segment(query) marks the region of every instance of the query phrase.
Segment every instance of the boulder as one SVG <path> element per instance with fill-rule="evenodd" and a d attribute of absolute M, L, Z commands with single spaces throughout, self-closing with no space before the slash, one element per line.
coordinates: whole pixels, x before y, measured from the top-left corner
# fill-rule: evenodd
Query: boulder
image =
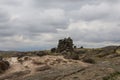
<path fill-rule="evenodd" d="M 4 72 L 6 70 L 10 67 L 10 65 L 8 61 L 0 61 L 0 73 Z"/>

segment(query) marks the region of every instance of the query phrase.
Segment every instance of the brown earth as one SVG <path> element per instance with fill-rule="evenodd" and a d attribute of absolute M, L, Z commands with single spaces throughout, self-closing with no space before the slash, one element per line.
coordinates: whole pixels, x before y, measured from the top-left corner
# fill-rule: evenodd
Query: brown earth
<path fill-rule="evenodd" d="M 120 80 L 120 48 L 113 47 L 109 46 L 111 47 L 107 47 L 98 49 L 76 49 L 76 53 L 78 54 L 79 58 L 79 60 L 67 59 L 66 59 L 61 55 L 56 56 L 54 55 L 46 55 L 39 57 L 41 56 L 25 56 L 19 59 L 16 58 L 18 57 L 12 57 L 6 58 L 4 59 L 10 62 L 10 68 L 2 74 L 0 74 L 0 80 Z M 92 60 L 96 62 L 94 63 L 86 63 L 90 61 L 83 62 L 87 57 L 87 60 Z"/>

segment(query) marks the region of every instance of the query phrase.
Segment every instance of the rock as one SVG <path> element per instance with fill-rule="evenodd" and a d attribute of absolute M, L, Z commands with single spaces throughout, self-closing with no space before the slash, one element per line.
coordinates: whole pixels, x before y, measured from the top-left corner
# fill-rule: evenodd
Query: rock
<path fill-rule="evenodd" d="M 66 38 L 59 40 L 57 50 L 57 52 L 61 52 L 60 53 L 64 51 L 71 52 L 73 51 L 73 40 L 69 37 L 70 38 Z"/>
<path fill-rule="evenodd" d="M 50 69 L 51 67 L 47 65 L 44 66 L 36 68 L 36 71 L 44 71 Z"/>
<path fill-rule="evenodd" d="M 16 79 L 21 78 L 25 75 L 29 74 L 31 71 L 30 70 L 26 70 L 24 71 L 20 71 L 14 72 L 6 76 L 7 75 L 3 76 L 0 76 L 0 80 L 15 80 L 15 78 L 18 78 Z"/>
<path fill-rule="evenodd" d="M 0 73 L 4 72 L 6 70 L 10 67 L 10 65 L 8 61 L 0 61 Z"/>

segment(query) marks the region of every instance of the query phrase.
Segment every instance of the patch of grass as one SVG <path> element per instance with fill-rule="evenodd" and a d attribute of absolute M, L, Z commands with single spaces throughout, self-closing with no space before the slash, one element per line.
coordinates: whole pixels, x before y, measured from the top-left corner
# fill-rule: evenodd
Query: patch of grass
<path fill-rule="evenodd" d="M 82 62 L 92 63 L 90 64 L 95 64 L 96 63 L 94 59 L 90 58 L 86 58 L 82 60 L 84 61 Z"/>
<path fill-rule="evenodd" d="M 75 53 L 71 53 L 69 52 L 65 54 L 64 57 L 64 58 L 68 59 L 79 60 L 79 55 Z"/>
<path fill-rule="evenodd" d="M 117 72 L 113 73 L 108 76 L 103 78 L 103 80 L 118 80 L 116 79 L 119 75 L 120 77 L 120 72 Z"/>

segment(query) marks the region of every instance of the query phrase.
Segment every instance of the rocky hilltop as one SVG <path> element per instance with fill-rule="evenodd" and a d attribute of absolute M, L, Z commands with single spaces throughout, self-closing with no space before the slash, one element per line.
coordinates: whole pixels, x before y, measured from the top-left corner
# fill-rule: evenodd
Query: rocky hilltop
<path fill-rule="evenodd" d="M 109 46 L 101 48 L 97 48 L 93 49 L 80 47 L 81 48 L 77 48 L 73 43 L 73 40 L 69 37 L 70 38 L 65 38 L 58 41 L 58 44 L 56 48 L 52 48 L 51 50 L 41 51 L 36 51 L 22 52 L 18 52 L 16 51 L 12 52 L 6 51 L 8 52 L 1 51 L 0 54 L 1 58 L 0 59 L 0 80 L 120 80 L 120 46 Z"/>

